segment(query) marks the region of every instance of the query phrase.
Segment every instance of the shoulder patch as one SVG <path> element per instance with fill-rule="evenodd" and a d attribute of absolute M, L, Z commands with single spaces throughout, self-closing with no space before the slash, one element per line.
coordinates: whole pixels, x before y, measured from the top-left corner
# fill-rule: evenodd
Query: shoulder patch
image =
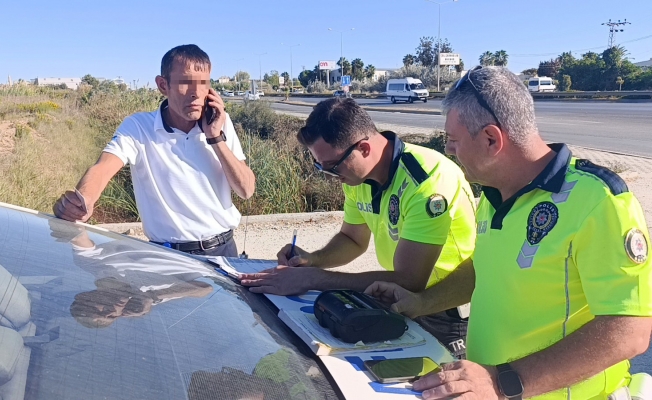
<path fill-rule="evenodd" d="M 605 167 L 597 165 L 586 159 L 577 159 L 574 167 L 578 170 L 594 175 L 604 182 L 610 190 L 613 195 L 616 196 L 623 193 L 629 192 L 627 185 L 619 175 Z"/>
<path fill-rule="evenodd" d="M 643 232 L 638 229 L 634 228 L 630 229 L 626 235 L 625 242 L 625 247 L 628 257 L 633 261 L 639 264 L 643 263 L 647 260 L 648 256 L 648 245 L 647 240 Z"/>
<path fill-rule="evenodd" d="M 407 152 L 403 152 L 401 156 L 402 161 L 407 170 L 410 174 L 415 180 L 418 186 L 429 178 L 429 176 L 427 173 L 416 159 L 413 154 Z"/>
<path fill-rule="evenodd" d="M 445 197 L 439 194 L 434 194 L 428 199 L 426 206 L 426 212 L 431 218 L 435 218 L 441 215 L 448 210 L 448 203 Z"/>

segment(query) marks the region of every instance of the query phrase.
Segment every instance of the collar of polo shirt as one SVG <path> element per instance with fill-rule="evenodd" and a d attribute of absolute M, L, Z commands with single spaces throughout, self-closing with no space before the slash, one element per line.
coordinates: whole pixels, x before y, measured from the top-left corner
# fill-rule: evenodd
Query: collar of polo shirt
<path fill-rule="evenodd" d="M 384 184 L 381 186 L 375 181 L 367 179 L 363 182 L 370 185 L 374 197 L 378 196 L 388 188 L 389 188 L 399 166 L 400 160 L 405 148 L 404 144 L 393 131 L 385 131 L 380 133 L 380 134 L 393 143 L 393 154 L 388 177 Z"/>
<path fill-rule="evenodd" d="M 510 198 L 503 201 L 500 191 L 494 187 L 484 186 L 482 188 L 484 195 L 496 211 L 496 215 L 492 223 L 492 229 L 502 229 L 502 221 L 518 198 L 536 189 L 541 189 L 553 193 L 559 193 L 564 183 L 566 172 L 570 164 L 572 157 L 571 152 L 565 144 L 559 143 L 547 145 L 556 153 L 554 157 L 537 177 L 531 182 L 516 193 Z"/>

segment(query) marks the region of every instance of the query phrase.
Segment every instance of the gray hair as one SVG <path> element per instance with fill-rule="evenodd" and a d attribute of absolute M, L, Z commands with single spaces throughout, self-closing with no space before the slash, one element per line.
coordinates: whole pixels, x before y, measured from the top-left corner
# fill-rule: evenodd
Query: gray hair
<path fill-rule="evenodd" d="M 517 145 L 523 145 L 531 135 L 538 135 L 538 130 L 536 125 L 533 100 L 527 88 L 516 75 L 503 67 L 484 67 L 477 70 L 469 71 L 472 82 L 465 84 L 456 90 L 451 90 L 442 103 L 442 111 L 445 116 L 452 108 L 458 111 L 460 121 L 474 137 L 486 126 L 498 122 L 502 130 L 506 132 L 510 140 Z M 490 112 L 480 105 L 475 94 L 472 83 L 496 115 L 497 122 Z"/>

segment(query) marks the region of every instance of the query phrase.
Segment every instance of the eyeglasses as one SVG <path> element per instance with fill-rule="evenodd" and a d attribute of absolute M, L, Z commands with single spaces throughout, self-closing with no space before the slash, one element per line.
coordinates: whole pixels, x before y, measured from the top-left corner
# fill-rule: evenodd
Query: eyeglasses
<path fill-rule="evenodd" d="M 480 92 L 471 79 L 472 72 L 482 69 L 482 66 L 476 66 L 460 79 L 455 86 L 454 90 L 457 90 L 468 81 L 470 83 L 473 89 L 473 92 L 480 105 L 492 115 L 496 122 L 498 127 L 500 128 L 500 122 L 492 108 L 489 105 Z"/>
<path fill-rule="evenodd" d="M 316 161 L 313 156 L 313 161 L 315 168 L 319 171 L 331 176 L 338 177 L 341 175 L 335 169 L 342 164 L 352 153 L 361 142 L 370 138 L 365 137 L 354 144 L 347 149 L 343 155 L 331 168 L 325 169 L 322 164 Z"/>

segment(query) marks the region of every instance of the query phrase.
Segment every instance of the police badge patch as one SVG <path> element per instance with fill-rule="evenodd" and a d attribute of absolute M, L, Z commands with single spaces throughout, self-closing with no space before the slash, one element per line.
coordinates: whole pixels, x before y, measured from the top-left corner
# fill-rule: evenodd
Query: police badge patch
<path fill-rule="evenodd" d="M 389 216 L 389 220 L 392 225 L 396 225 L 400 217 L 399 200 L 398 196 L 394 194 L 392 194 L 389 200 L 389 208 L 388 212 Z"/>
<path fill-rule="evenodd" d="M 627 234 L 625 240 L 625 249 L 628 256 L 631 260 L 639 264 L 643 263 L 647 260 L 648 254 L 648 245 L 647 240 L 643 232 L 636 228 L 632 228 Z"/>
<path fill-rule="evenodd" d="M 426 210 L 429 216 L 433 218 L 441 215 L 446 211 L 448 206 L 447 201 L 442 195 L 438 194 L 434 194 L 428 199 L 426 206 Z"/>
<path fill-rule="evenodd" d="M 549 202 L 541 202 L 534 207 L 528 217 L 527 235 L 527 239 L 530 245 L 536 245 L 553 229 L 557 222 L 559 215 L 557 206 L 553 203 Z"/>

